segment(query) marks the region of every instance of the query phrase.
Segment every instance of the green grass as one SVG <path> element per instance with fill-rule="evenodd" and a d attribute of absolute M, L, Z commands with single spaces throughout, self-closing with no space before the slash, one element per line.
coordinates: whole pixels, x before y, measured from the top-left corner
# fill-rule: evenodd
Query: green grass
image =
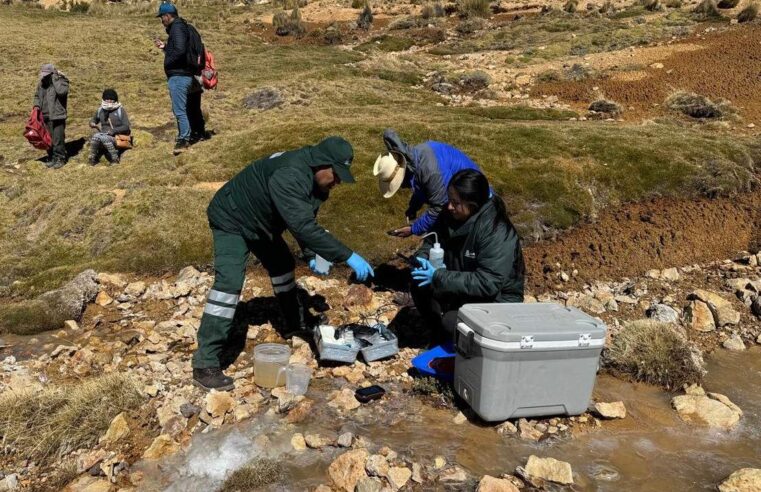
<path fill-rule="evenodd" d="M 220 89 L 203 97 L 216 136 L 176 159 L 170 155 L 175 131 L 160 54 L 150 45 L 163 29 L 148 9 L 141 11 L 132 6 L 99 4 L 85 15 L 18 7 L 0 8 L 0 46 L 13 69 L 2 72 L 4 112 L 0 122 L 1 155 L 0 166 L 0 292 L 28 296 L 58 286 L 83 269 L 154 273 L 191 264 L 206 266 L 211 262 L 211 239 L 204 211 L 214 192 L 199 183 L 226 181 L 256 157 L 317 142 L 328 135 L 340 134 L 354 143 L 356 186 L 340 185 L 321 211 L 319 221 L 352 248 L 376 262 L 388 258 L 397 247 L 413 243 L 389 239 L 383 232 L 401 224 L 408 196 L 405 192 L 383 201 L 371 172 L 372 162 L 384 149 L 381 137 L 384 128 L 395 127 L 409 143 L 437 139 L 460 147 L 483 167 L 496 189 L 505 197 L 517 226 L 528 236 L 544 227 L 564 228 L 593 213 L 616 204 L 656 196 L 693 196 L 746 190 L 753 171 L 748 149 L 752 142 L 707 130 L 666 125 L 628 126 L 566 121 L 574 113 L 521 107 L 462 108 L 437 105 L 442 99 L 430 90 L 413 88 L 425 69 L 401 55 L 396 61 L 374 61 L 373 54 L 330 47 L 263 44 L 250 35 L 241 19 L 261 14 L 263 7 L 229 7 L 227 3 L 181 5 L 181 13 L 200 25 L 206 45 L 214 52 L 220 72 Z M 32 159 L 41 156 L 22 139 L 21 130 L 33 96 L 37 66 L 52 59 L 72 80 L 67 138 L 88 137 L 87 121 L 98 106 L 103 87 L 115 86 L 132 120 L 136 144 L 118 167 L 86 166 L 86 149 L 60 171 L 50 171 Z M 278 109 L 263 112 L 243 108 L 242 99 L 260 87 L 274 87 L 285 94 L 286 102 Z M 120 57 L 93 58 L 93 45 L 103 52 L 120 52 Z M 125 38 L 110 36 L 117 26 Z M 39 39 L 39 46 L 30 45 L 27 39 Z"/>

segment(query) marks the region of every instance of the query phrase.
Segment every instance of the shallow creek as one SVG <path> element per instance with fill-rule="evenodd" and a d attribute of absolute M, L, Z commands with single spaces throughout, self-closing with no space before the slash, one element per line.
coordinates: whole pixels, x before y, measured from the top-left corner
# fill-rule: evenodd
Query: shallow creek
<path fill-rule="evenodd" d="M 469 422 L 462 425 L 452 425 L 452 411 L 433 408 L 412 397 L 393 392 L 384 402 L 361 407 L 344 420 L 325 410 L 315 411 L 304 423 L 288 427 L 277 417 L 259 417 L 248 423 L 194 436 L 189 450 L 157 463 L 141 462 L 133 468 L 146 474 L 140 490 L 209 491 L 218 486 L 226 474 L 258 458 L 274 458 L 284 462 L 288 479 L 285 484 L 270 486 L 268 490 L 303 490 L 328 481 L 327 466 L 342 450 L 331 448 L 292 453 L 290 437 L 296 432 L 330 435 L 350 431 L 377 446 L 387 446 L 423 465 L 430 464 L 435 456 L 442 455 L 451 463 L 457 463 L 473 475 L 511 473 L 532 454 L 551 457 L 572 463 L 576 482 L 572 490 L 627 491 L 663 490 L 678 491 L 711 490 L 735 469 L 761 466 L 761 350 L 756 348 L 742 353 L 718 350 L 709 357 L 705 389 L 725 394 L 745 411 L 740 425 L 731 432 L 718 432 L 682 423 L 670 406 L 671 395 L 653 387 L 628 383 L 603 374 L 597 381 L 595 396 L 600 401 L 624 400 L 629 414 L 625 420 L 603 422 L 602 427 L 573 437 L 539 443 L 529 443 L 514 437 L 502 437 L 491 427 Z M 317 401 L 316 408 L 325 408 L 325 384 L 315 384 L 308 395 Z"/>

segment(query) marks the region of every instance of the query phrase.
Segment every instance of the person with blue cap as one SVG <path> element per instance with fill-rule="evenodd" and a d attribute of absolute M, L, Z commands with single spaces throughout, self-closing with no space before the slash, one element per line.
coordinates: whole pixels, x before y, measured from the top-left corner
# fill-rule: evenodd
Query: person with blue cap
<path fill-rule="evenodd" d="M 281 309 L 284 324 L 281 334 L 286 338 L 312 328 L 318 320 L 302 304 L 296 283 L 294 258 L 282 235 L 287 229 L 300 246 L 312 271 L 325 276 L 329 271 L 319 271 L 314 259 L 316 254 L 332 263 L 347 263 L 361 283 L 374 275 L 373 269 L 367 261 L 340 241 L 318 224 L 316 216 L 322 203 L 328 199 L 330 191 L 339 183 L 355 183 L 350 168 L 353 158 L 353 147 L 344 138 L 332 136 L 315 145 L 279 153 L 254 161 L 228 182 L 216 193 L 208 208 L 207 213 L 213 238 L 215 279 L 208 296 L 197 337 L 198 346 L 192 361 L 194 384 L 204 389 L 228 390 L 233 388 L 233 380 L 222 371 L 232 363 L 245 345 L 247 324 L 233 322 L 244 282 L 247 261 L 251 252 L 258 258 L 270 277 L 273 291 Z"/>
<path fill-rule="evenodd" d="M 168 2 L 164 2 L 159 6 L 158 15 L 169 37 L 165 43 L 158 39 L 155 40 L 156 46 L 164 51 L 164 68 L 168 81 L 168 87 L 172 104 L 172 109 L 178 124 L 178 134 L 173 154 L 178 155 L 188 148 L 195 142 L 209 138 L 201 108 L 201 96 L 204 89 L 197 79 L 204 65 L 204 53 L 200 38 L 195 28 L 179 16 L 176 6 Z"/>

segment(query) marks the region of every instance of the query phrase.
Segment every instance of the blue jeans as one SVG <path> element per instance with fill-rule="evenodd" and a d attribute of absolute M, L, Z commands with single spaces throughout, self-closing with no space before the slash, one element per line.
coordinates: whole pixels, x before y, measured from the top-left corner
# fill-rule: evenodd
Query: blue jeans
<path fill-rule="evenodd" d="M 177 121 L 178 129 L 178 140 L 189 140 L 191 131 L 187 108 L 188 97 L 193 80 L 192 76 L 171 76 L 168 80 L 168 87 L 172 104 L 172 109 Z"/>

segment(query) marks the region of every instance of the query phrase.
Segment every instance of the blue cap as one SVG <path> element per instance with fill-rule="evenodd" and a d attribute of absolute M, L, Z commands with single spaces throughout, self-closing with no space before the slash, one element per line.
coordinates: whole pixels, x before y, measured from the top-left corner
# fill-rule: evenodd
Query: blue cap
<path fill-rule="evenodd" d="M 160 6 L 158 12 L 157 17 L 161 17 L 163 15 L 168 14 L 172 14 L 177 15 L 178 12 L 176 8 L 173 4 L 167 2 L 163 2 Z"/>

